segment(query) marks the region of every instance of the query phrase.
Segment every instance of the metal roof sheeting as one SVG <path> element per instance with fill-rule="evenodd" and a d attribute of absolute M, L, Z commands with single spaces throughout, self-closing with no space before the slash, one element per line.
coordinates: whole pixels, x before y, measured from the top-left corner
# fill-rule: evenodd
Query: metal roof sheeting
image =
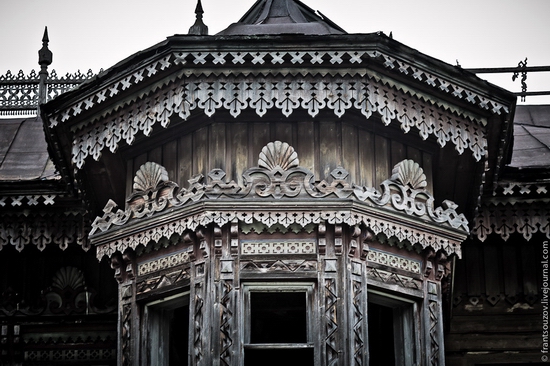
<path fill-rule="evenodd" d="M 0 181 L 18 181 L 58 179 L 59 175 L 56 173 L 54 165 L 49 157 L 41 118 L 24 118 L 0 119 Z"/>
<path fill-rule="evenodd" d="M 510 166 L 516 168 L 546 168 L 550 167 L 550 105 L 517 105 L 514 121 L 514 142 L 512 158 Z"/>

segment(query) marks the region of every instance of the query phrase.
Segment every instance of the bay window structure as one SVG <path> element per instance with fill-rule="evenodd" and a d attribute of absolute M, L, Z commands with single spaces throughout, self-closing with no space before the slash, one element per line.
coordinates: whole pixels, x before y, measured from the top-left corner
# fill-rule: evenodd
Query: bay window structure
<path fill-rule="evenodd" d="M 45 105 L 47 133 L 73 183 L 92 196 L 94 218 L 89 235 L 99 260 L 109 260 L 118 282 L 118 365 L 248 366 L 259 365 L 444 365 L 444 321 L 451 289 L 453 265 L 469 232 L 469 218 L 475 209 L 480 187 L 491 186 L 495 169 L 485 169 L 498 159 L 485 153 L 500 149 L 498 136 L 488 139 L 488 132 L 505 133 L 511 96 L 473 77 L 464 79 L 455 68 L 421 54 L 380 33 L 353 35 L 294 0 L 259 0 L 242 19 L 215 36 L 197 34 L 169 37 L 165 42 L 133 56 L 93 80 Z"/>

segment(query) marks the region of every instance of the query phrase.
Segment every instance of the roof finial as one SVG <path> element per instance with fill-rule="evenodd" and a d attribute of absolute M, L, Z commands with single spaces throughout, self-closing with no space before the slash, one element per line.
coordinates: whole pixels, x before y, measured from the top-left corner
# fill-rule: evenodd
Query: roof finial
<path fill-rule="evenodd" d="M 193 35 L 208 35 L 208 28 L 204 23 L 202 19 L 203 18 L 203 14 L 204 12 L 202 7 L 201 0 L 198 0 L 197 5 L 195 11 L 196 16 L 196 20 L 193 26 L 190 27 L 188 34 Z"/>
<path fill-rule="evenodd" d="M 39 87 L 38 104 L 39 106 L 47 102 L 47 89 L 46 80 L 48 76 L 48 66 L 52 63 L 53 59 L 53 53 L 48 49 L 49 40 L 47 28 L 46 26 L 42 40 L 42 48 L 38 52 L 39 60 L 38 58 L 38 63 L 41 67 L 39 74 Z"/>

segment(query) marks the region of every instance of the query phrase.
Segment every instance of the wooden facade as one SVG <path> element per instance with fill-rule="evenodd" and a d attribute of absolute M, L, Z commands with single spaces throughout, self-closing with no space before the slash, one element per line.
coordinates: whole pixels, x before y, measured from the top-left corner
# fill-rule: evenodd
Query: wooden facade
<path fill-rule="evenodd" d="M 77 263 L 92 275 L 89 286 L 100 288 L 99 305 L 89 306 L 89 293 L 76 269 L 66 265 L 57 278 L 71 272 L 71 286 L 52 288 L 79 298 L 66 315 L 72 331 L 103 332 L 105 344 L 116 338 L 117 350 L 99 360 L 79 360 L 80 364 L 159 365 L 444 365 L 502 364 L 540 361 L 538 327 L 543 273 L 533 263 L 541 263 L 539 245 L 549 236 L 547 217 L 541 210 L 547 197 L 545 176 L 519 178 L 510 168 L 515 97 L 461 69 L 423 55 L 382 34 L 350 35 L 297 0 L 260 1 L 239 21 L 215 36 L 208 36 L 198 7 L 198 18 L 189 35 L 178 35 L 134 56 L 40 107 L 50 156 L 59 173 L 61 198 L 52 209 L 59 215 L 72 207 L 83 234 L 67 240 L 59 263 Z M 14 204 L 2 228 L 0 259 L 11 274 L 21 265 L 11 259 L 19 254 L 45 265 L 56 249 L 29 233 L 27 239 L 45 254 L 28 254 L 20 228 L 33 223 L 23 220 L 24 209 Z M 520 223 L 535 215 L 525 213 L 505 239 L 501 236 L 506 218 L 499 213 L 503 204 L 530 205 L 537 215 L 528 238 Z M 13 346 L 21 331 L 14 328 L 15 312 L 1 316 L 3 344 Z M 54 359 L 26 358 L 5 347 L 6 364 L 55 364 Z M 58 238 L 65 225 L 43 224 Z M 41 323 L 49 314 L 46 310 L 32 319 L 43 327 L 56 321 Z M 74 257 L 77 246 L 94 248 L 78 259 Z M 115 292 L 116 306 L 106 300 Z M 105 273 L 115 274 L 108 286 Z M 14 194 L 0 202 L 13 203 Z M 501 182 L 514 178 L 512 187 Z"/>

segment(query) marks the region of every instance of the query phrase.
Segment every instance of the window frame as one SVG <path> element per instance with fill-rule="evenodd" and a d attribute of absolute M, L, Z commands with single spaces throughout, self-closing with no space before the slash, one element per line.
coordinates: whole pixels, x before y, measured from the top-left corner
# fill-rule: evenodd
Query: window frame
<path fill-rule="evenodd" d="M 369 304 L 371 303 L 392 309 L 392 316 L 395 365 L 414 366 L 420 364 L 421 350 L 421 339 L 420 332 L 421 328 L 419 311 L 421 299 L 418 300 L 404 297 L 373 289 L 369 289 L 367 293 L 367 313 L 368 315 Z M 368 340 L 369 354 L 369 364 L 370 362 L 370 340 Z M 370 317 L 367 315 L 367 322 L 370 323 Z"/>
<path fill-rule="evenodd" d="M 242 338 L 243 342 L 243 361 L 247 349 L 263 350 L 261 349 L 312 349 L 314 358 L 313 362 L 317 365 L 317 352 L 319 343 L 314 330 L 315 319 L 319 319 L 317 307 L 314 306 L 316 298 L 316 284 L 313 282 L 250 282 L 242 284 L 243 294 L 243 308 L 242 313 L 243 334 Z M 294 292 L 304 292 L 306 297 L 306 321 L 307 343 L 251 343 L 251 327 L 252 323 L 251 316 L 251 292 L 269 292 L 273 293 Z"/>
<path fill-rule="evenodd" d="M 142 340 L 142 365 L 169 365 L 170 345 L 169 333 L 170 329 L 166 324 L 170 315 L 168 313 L 186 305 L 190 310 L 190 291 L 186 291 L 144 304 L 143 309 Z M 191 324 L 190 313 L 187 314 L 189 323 L 187 338 L 188 344 L 187 346 L 189 350 L 189 342 L 191 335 Z M 158 337 L 151 337 L 156 330 Z M 186 358 L 189 364 L 189 351 Z"/>

